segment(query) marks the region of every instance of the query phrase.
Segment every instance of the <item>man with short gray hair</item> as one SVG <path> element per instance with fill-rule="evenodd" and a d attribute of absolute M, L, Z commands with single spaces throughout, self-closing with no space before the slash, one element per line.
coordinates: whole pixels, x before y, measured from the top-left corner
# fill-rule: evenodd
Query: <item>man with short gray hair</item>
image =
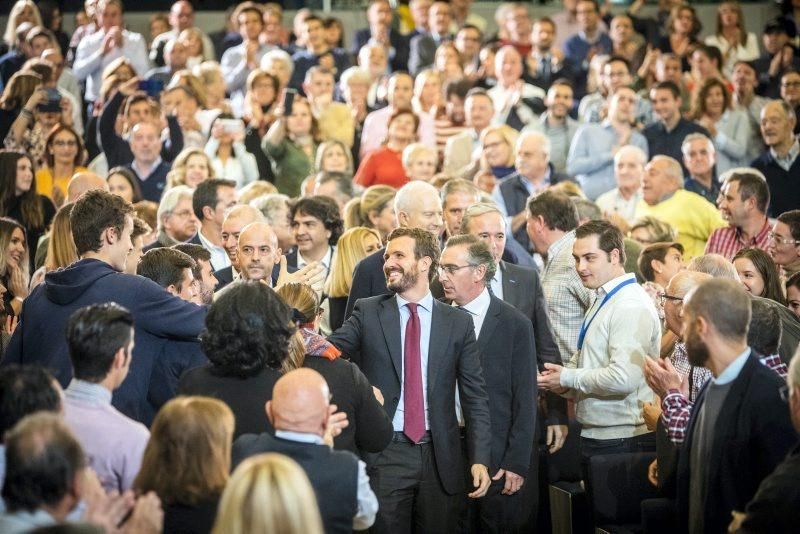
<path fill-rule="evenodd" d="M 175 244 L 189 242 L 196 236 L 199 226 L 193 210 L 193 197 L 194 191 L 189 186 L 181 185 L 168 190 L 162 198 L 157 211 L 158 231 L 157 240 L 143 249 L 143 252 L 162 247 L 169 247 Z"/>
<path fill-rule="evenodd" d="M 692 133 L 685 138 L 681 146 L 683 157 L 683 163 L 688 172 L 684 182 L 684 189 L 701 195 L 712 204 L 716 204 L 720 191 L 720 184 L 717 179 L 716 162 L 716 151 L 713 143 L 709 137 L 700 133 Z"/>
<path fill-rule="evenodd" d="M 515 148 L 516 157 L 515 162 L 516 172 L 511 174 L 496 187 L 493 193 L 493 198 L 504 214 L 513 236 L 528 252 L 533 252 L 525 229 L 526 213 L 525 207 L 528 198 L 543 191 L 551 185 L 566 179 L 563 175 L 557 174 L 549 160 L 551 145 L 545 134 L 537 131 L 523 133 L 519 136 Z"/>
<path fill-rule="evenodd" d="M 597 206 L 601 209 L 612 222 L 617 223 L 620 218 L 626 224 L 631 224 L 635 219 L 636 206 L 642 199 L 642 178 L 647 160 L 647 154 L 640 148 L 634 145 L 625 145 L 618 150 L 614 157 L 614 171 L 617 187 L 599 196 L 596 201 Z"/>
<path fill-rule="evenodd" d="M 481 366 L 487 386 L 492 434 L 491 460 L 489 468 L 493 480 L 486 497 L 474 502 L 480 524 L 502 531 L 515 531 L 526 519 L 520 489 L 524 483 L 537 484 L 537 480 L 528 478 L 536 421 L 536 387 L 532 378 L 536 368 L 536 351 L 531 323 L 524 315 L 492 294 L 487 287 L 496 269 L 494 257 L 487 244 L 474 236 L 466 234 L 451 237 L 442 253 L 438 270 L 445 297 L 469 315 L 473 323 L 481 357 Z M 493 389 L 492 384 L 503 385 Z"/>
<path fill-rule="evenodd" d="M 445 183 L 441 190 L 440 195 L 442 203 L 445 227 L 445 233 L 448 237 L 452 237 L 460 233 L 461 225 L 464 214 L 467 209 L 481 200 L 481 192 L 473 183 L 467 180 L 459 178 L 454 178 Z"/>
<path fill-rule="evenodd" d="M 272 228 L 278 238 L 279 245 L 282 251 L 289 253 L 295 245 L 294 235 L 291 226 L 291 212 L 289 204 L 290 198 L 286 195 L 279 193 L 272 193 L 257 198 L 251 201 L 250 205 L 260 211 L 266 221 Z"/>
<path fill-rule="evenodd" d="M 683 173 L 679 162 L 668 156 L 657 155 L 646 165 L 643 180 L 643 201 L 637 206 L 636 217 L 652 216 L 674 227 L 678 234 L 678 240 L 684 247 L 686 260 L 703 254 L 706 243 L 714 230 L 727 226 L 717 208 L 698 194 L 683 189 Z"/>

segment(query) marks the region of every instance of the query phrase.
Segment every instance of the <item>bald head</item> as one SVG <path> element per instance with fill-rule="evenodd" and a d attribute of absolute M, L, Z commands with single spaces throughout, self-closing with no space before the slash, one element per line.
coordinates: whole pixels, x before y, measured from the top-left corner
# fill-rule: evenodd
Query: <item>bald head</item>
<path fill-rule="evenodd" d="M 86 192 L 92 190 L 100 189 L 105 191 L 109 191 L 109 187 L 107 181 L 97 174 L 90 172 L 81 172 L 73 175 L 68 184 L 67 189 L 67 203 L 73 203 Z"/>
<path fill-rule="evenodd" d="M 262 222 L 254 222 L 244 227 L 239 235 L 238 242 L 237 256 L 242 277 L 248 280 L 271 281 L 271 274 L 275 264 L 280 263 L 281 251 L 278 245 L 277 236 L 269 224 Z"/>
<path fill-rule="evenodd" d="M 663 306 L 665 320 L 667 328 L 680 338 L 682 327 L 682 319 L 681 314 L 683 302 L 675 299 L 682 299 L 693 288 L 697 286 L 701 283 L 712 278 L 710 275 L 704 273 L 687 271 L 680 271 L 671 278 L 664 291 L 667 296 L 676 298 L 669 298 L 665 299 Z"/>
<path fill-rule="evenodd" d="M 275 430 L 292 431 L 317 434 L 322 437 L 325 433 L 327 426 L 330 389 L 322 375 L 312 369 L 300 368 L 287 373 L 278 380 L 274 386 L 272 400 L 266 404 L 267 415 Z"/>

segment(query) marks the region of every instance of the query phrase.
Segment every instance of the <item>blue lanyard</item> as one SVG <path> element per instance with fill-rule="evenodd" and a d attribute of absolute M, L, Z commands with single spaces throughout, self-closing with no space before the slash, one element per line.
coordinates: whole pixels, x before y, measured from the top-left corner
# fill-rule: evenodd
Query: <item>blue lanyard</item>
<path fill-rule="evenodd" d="M 614 289 L 607 293 L 595 312 L 591 317 L 588 322 L 584 321 L 581 326 L 579 334 L 577 347 L 579 351 L 582 347 L 586 332 L 601 309 L 619 290 L 626 286 L 636 282 L 635 278 L 631 278 L 616 286 Z"/>

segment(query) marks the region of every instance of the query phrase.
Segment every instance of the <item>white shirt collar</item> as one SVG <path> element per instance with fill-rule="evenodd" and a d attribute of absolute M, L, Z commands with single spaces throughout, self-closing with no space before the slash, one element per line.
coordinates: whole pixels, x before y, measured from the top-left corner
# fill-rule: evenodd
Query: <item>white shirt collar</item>
<path fill-rule="evenodd" d="M 430 313 L 432 310 L 433 302 L 433 298 L 431 293 L 430 291 L 421 299 L 416 303 L 421 307 Z M 396 294 L 396 299 L 398 304 L 398 308 L 401 309 L 407 304 L 411 302 L 411 301 L 405 299 L 398 294 Z"/>
<path fill-rule="evenodd" d="M 607 294 L 613 290 L 614 288 L 632 278 L 635 280 L 635 273 L 626 273 L 622 275 L 614 278 L 610 280 L 597 289 L 597 295 L 602 296 Z"/>
<path fill-rule="evenodd" d="M 291 441 L 306 443 L 319 444 L 319 445 L 324 444 L 323 438 L 316 434 L 283 430 L 276 430 L 274 435 L 278 438 L 285 439 Z"/>
<path fill-rule="evenodd" d="M 318 262 L 329 271 L 331 265 L 333 252 L 333 247 L 329 245 L 325 256 Z M 298 259 L 297 264 L 298 268 L 306 265 L 310 262 L 305 259 L 302 254 L 298 249 L 297 253 Z"/>
<path fill-rule="evenodd" d="M 491 297 L 487 288 L 484 287 L 483 291 L 474 299 L 468 303 L 461 306 L 460 307 L 472 315 L 483 317 L 487 312 L 491 301 Z"/>

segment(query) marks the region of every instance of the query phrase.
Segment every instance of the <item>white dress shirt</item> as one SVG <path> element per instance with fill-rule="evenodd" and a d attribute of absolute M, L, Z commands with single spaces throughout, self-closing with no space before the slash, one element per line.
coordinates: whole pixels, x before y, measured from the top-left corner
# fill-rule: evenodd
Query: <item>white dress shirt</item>
<path fill-rule="evenodd" d="M 503 272 L 498 262 L 498 265 L 494 276 L 490 282 L 490 286 L 492 293 L 496 297 L 501 300 L 505 300 L 503 290 Z"/>
<path fill-rule="evenodd" d="M 198 232 L 198 237 L 202 245 L 211 255 L 211 260 L 210 260 L 212 267 L 215 271 L 226 268 L 231 265 L 230 259 L 227 254 L 226 250 L 222 247 L 214 244 L 204 236 L 201 228 Z"/>
<path fill-rule="evenodd" d="M 151 68 L 144 37 L 138 33 L 122 30 L 122 46 L 113 48 L 108 54 L 102 56 L 103 42 L 106 34 L 105 30 L 101 29 L 82 40 L 77 48 L 73 68 L 74 73 L 79 80 L 86 80 L 86 87 L 85 96 L 86 100 L 92 102 L 99 98 L 102 80 L 102 73 L 106 66 L 118 58 L 125 57 L 131 62 L 137 76 L 143 77 Z"/>
<path fill-rule="evenodd" d="M 427 385 L 428 375 L 428 360 L 432 318 L 433 300 L 433 295 L 429 291 L 426 296 L 418 302 L 417 312 L 420 323 L 420 353 L 423 397 L 425 418 L 425 429 L 430 430 Z M 400 315 L 401 349 L 401 390 L 397 407 L 393 420 L 393 427 L 395 431 L 402 432 L 404 427 L 404 374 L 403 370 L 405 355 L 406 329 L 410 316 L 410 311 L 406 305 L 410 302 L 404 299 L 397 293 L 396 299 Z"/>

